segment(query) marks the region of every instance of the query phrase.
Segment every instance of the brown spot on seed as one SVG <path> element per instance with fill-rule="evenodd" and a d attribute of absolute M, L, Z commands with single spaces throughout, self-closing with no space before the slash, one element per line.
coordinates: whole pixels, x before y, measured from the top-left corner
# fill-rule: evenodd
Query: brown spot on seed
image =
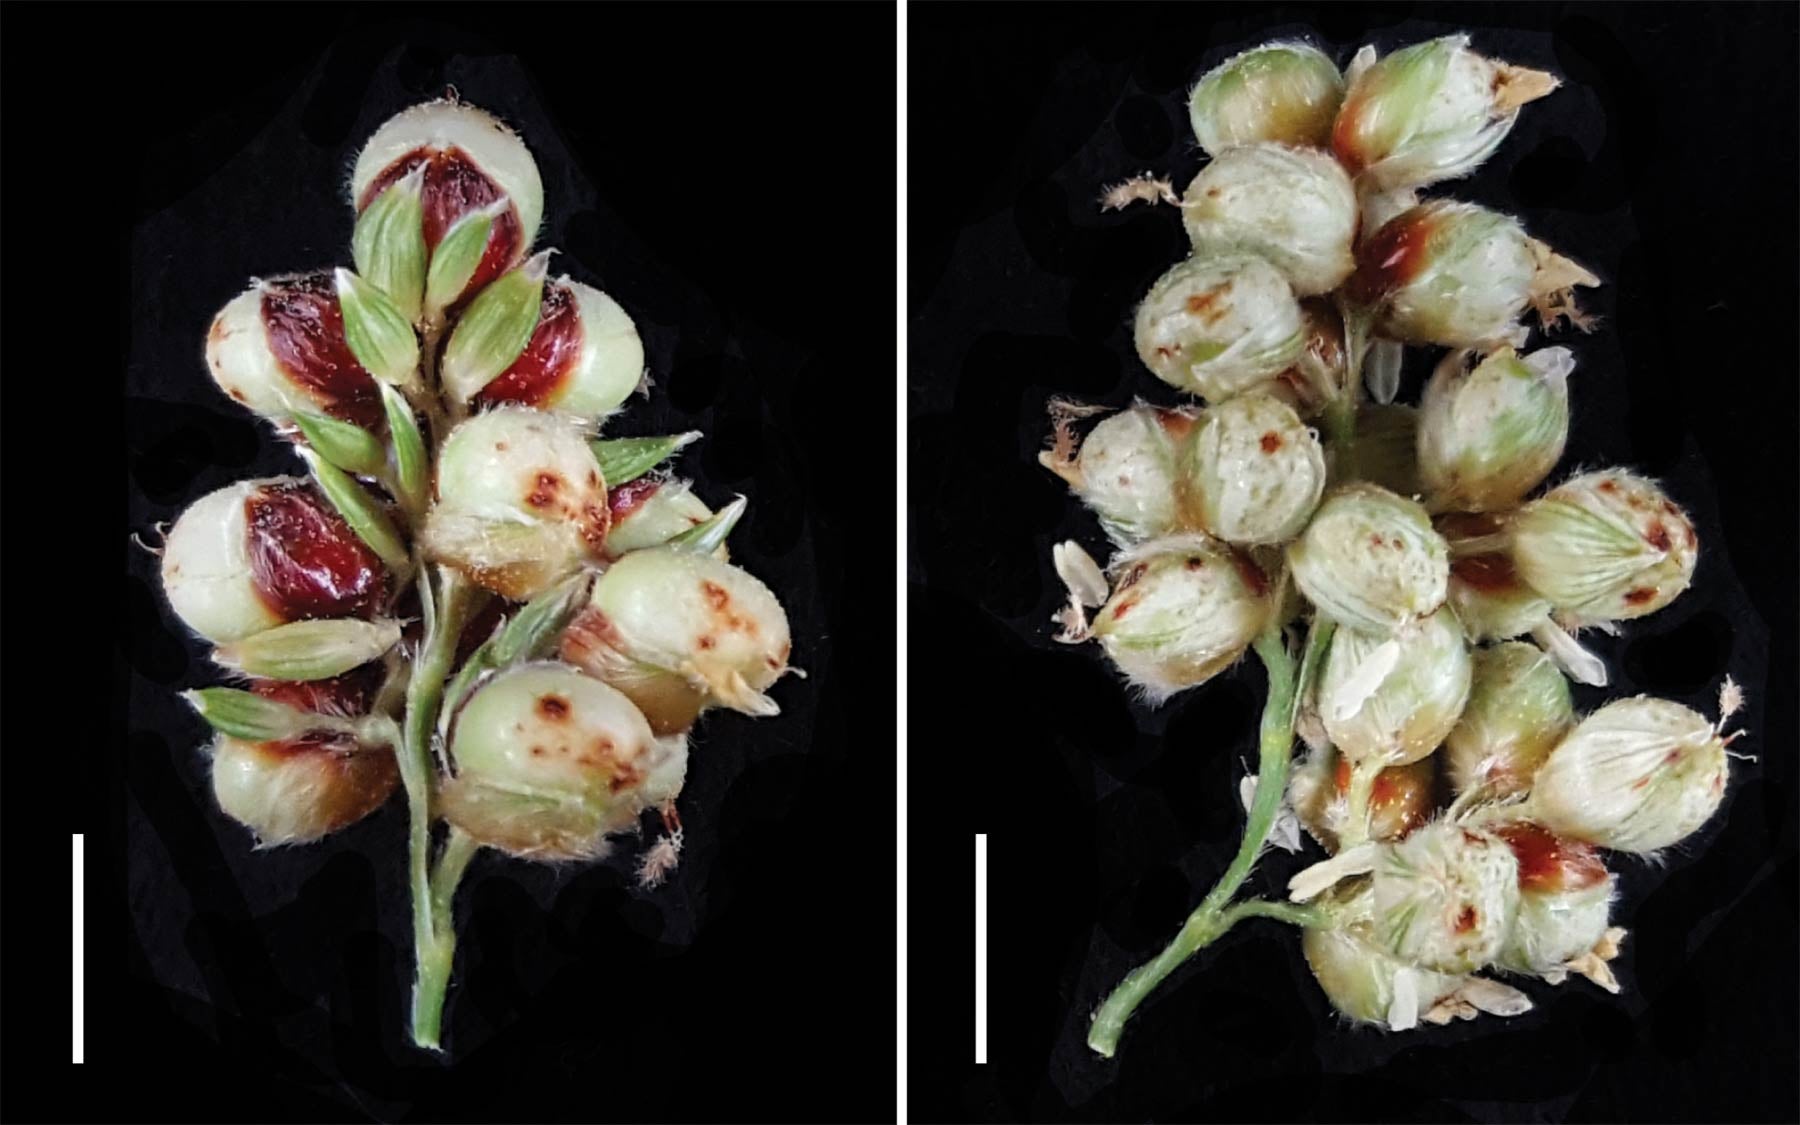
<path fill-rule="evenodd" d="M 1281 448 L 1283 442 L 1281 436 L 1276 432 L 1272 430 L 1266 432 L 1261 436 L 1260 443 L 1261 450 L 1266 454 L 1272 454 Z"/>
<path fill-rule="evenodd" d="M 503 452 L 507 451 L 508 445 L 505 441 L 495 442 L 495 447 L 496 451 Z"/>
<path fill-rule="evenodd" d="M 538 473 L 535 479 L 535 488 L 526 498 L 527 503 L 536 508 L 545 508 L 551 506 L 556 500 L 563 482 L 556 474 L 547 471 Z"/>
<path fill-rule="evenodd" d="M 1478 917 L 1476 910 L 1472 905 L 1465 904 L 1455 922 L 1455 930 L 1459 933 L 1467 933 L 1475 927 Z"/>
<path fill-rule="evenodd" d="M 1615 481 L 1609 479 L 1601 481 L 1597 487 L 1599 491 L 1611 493 L 1617 491 L 1618 486 Z"/>
<path fill-rule="evenodd" d="M 717 640 L 711 634 L 699 636 L 696 643 L 699 649 L 703 651 L 708 651 L 714 649 L 717 644 Z"/>
<path fill-rule="evenodd" d="M 1645 537 L 1647 542 L 1657 549 L 1665 552 L 1671 549 L 1672 543 L 1668 530 L 1662 522 L 1658 521 L 1651 526 Z"/>
<path fill-rule="evenodd" d="M 729 604 L 730 598 L 729 592 L 711 581 L 702 581 L 701 586 L 702 592 L 709 606 L 715 610 L 722 610 Z"/>
<path fill-rule="evenodd" d="M 559 722 L 565 720 L 568 715 L 570 708 L 569 702 L 561 696 L 552 694 L 540 697 L 537 702 L 536 707 L 539 713 L 548 720 Z"/>
<path fill-rule="evenodd" d="M 1137 603 L 1135 599 L 1128 599 L 1117 604 L 1113 611 L 1113 617 L 1115 621 L 1123 618 Z"/>
<path fill-rule="evenodd" d="M 1452 574 L 1471 588 L 1488 591 L 1510 589 L 1517 580 L 1509 557 L 1504 554 L 1487 554 L 1456 559 L 1451 565 Z"/>
<path fill-rule="evenodd" d="M 1635 606 L 1645 604 L 1654 597 L 1655 592 L 1652 588 L 1640 587 L 1629 591 L 1623 596 L 1626 604 Z"/>
<path fill-rule="evenodd" d="M 1190 571 L 1196 571 L 1202 569 L 1204 565 L 1204 559 L 1197 557 L 1190 557 L 1185 560 L 1185 568 Z"/>
<path fill-rule="evenodd" d="M 1189 311 L 1197 315 L 1208 325 L 1215 324 L 1225 316 L 1229 310 L 1220 304 L 1220 300 L 1225 290 L 1221 288 L 1201 294 L 1196 294 L 1187 298 L 1186 307 Z"/>
<path fill-rule="evenodd" d="M 1231 557 L 1242 581 L 1259 598 L 1267 594 L 1269 587 L 1267 576 L 1257 564 L 1244 554 L 1233 551 Z"/>
<path fill-rule="evenodd" d="M 544 749 L 540 746 L 532 746 L 530 749 L 530 754 L 535 757 L 541 757 L 544 753 Z"/>

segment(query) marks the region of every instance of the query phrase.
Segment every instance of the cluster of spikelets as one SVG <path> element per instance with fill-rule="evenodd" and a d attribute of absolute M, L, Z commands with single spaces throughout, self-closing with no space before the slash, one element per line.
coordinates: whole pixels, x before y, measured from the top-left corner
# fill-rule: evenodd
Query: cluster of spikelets
<path fill-rule="evenodd" d="M 1338 1012 L 1386 1028 L 1530 1008 L 1523 992 L 1475 973 L 1487 968 L 1559 982 L 1573 972 L 1617 991 L 1607 964 L 1623 934 L 1609 923 L 1615 885 L 1600 850 L 1645 856 L 1689 837 L 1719 808 L 1728 778 L 1724 720 L 1741 702 L 1727 680 L 1717 723 L 1673 702 L 1637 696 L 1576 716 L 1567 679 L 1604 686 L 1606 667 L 1573 636 L 1658 611 L 1689 585 L 1698 548 L 1692 521 L 1656 484 L 1626 470 L 1589 471 L 1545 488 L 1569 434 L 1569 349 L 1529 346 L 1523 315 L 1590 328 L 1569 293 L 1599 280 L 1528 235 L 1516 220 L 1470 203 L 1418 197 L 1418 189 L 1472 172 L 1505 138 L 1521 105 L 1556 88 L 1553 77 L 1484 58 L 1454 35 L 1379 56 L 1365 46 L 1344 71 L 1308 44 L 1276 42 L 1236 56 L 1206 74 L 1190 95 L 1193 132 L 1211 160 L 1179 196 L 1169 183 L 1144 176 L 1107 191 L 1106 206 L 1163 202 L 1179 207 L 1193 252 L 1154 283 L 1135 315 L 1136 352 L 1158 379 L 1203 401 L 1169 408 L 1138 403 L 1078 432 L 1095 408 L 1053 403 L 1054 441 L 1042 458 L 1096 514 L 1117 552 L 1104 572 L 1075 542 L 1057 545 L 1054 563 L 1070 591 L 1061 640 L 1094 643 L 1150 702 L 1206 682 L 1270 630 L 1307 629 L 1295 722 L 1311 753 L 1293 772 L 1285 807 L 1333 856 L 1294 878 L 1292 899 L 1314 904 L 1303 947 L 1315 975 Z M 1448 348 L 1415 406 L 1394 403 L 1404 345 Z"/>
<path fill-rule="evenodd" d="M 646 384 L 644 350 L 631 317 L 607 294 L 568 278 L 547 277 L 548 250 L 528 257 L 544 209 L 540 173 L 524 142 L 492 116 L 451 98 L 414 107 L 385 122 L 362 150 L 351 179 L 354 267 L 256 281 L 217 315 L 205 340 L 206 365 L 223 392 L 271 422 L 306 464 L 309 475 L 237 483 L 194 502 L 165 535 L 162 577 L 171 608 L 247 686 L 188 693 L 218 735 L 208 748 L 218 804 L 266 845 L 311 842 L 367 816 L 403 786 L 412 810 L 412 879 L 423 935 L 442 934 L 457 873 L 478 846 L 536 860 L 592 860 L 648 810 L 662 810 L 665 833 L 639 863 L 645 882 L 656 883 L 672 868 L 681 837 L 674 803 L 686 773 L 689 728 L 711 706 L 770 716 L 778 709 L 764 692 L 789 669 L 789 628 L 782 606 L 760 581 L 727 561 L 725 539 L 744 509 L 741 499 L 716 512 L 658 466 L 699 435 L 602 439 L 600 426 Z M 437 819 L 450 825 L 438 875 L 425 876 Z"/>

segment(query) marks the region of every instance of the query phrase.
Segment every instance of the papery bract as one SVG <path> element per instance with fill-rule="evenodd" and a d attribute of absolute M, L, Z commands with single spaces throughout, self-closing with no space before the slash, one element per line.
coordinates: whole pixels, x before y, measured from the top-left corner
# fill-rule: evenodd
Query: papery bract
<path fill-rule="evenodd" d="M 1280 271 L 1298 297 L 1314 296 L 1336 289 L 1355 269 L 1353 246 L 1359 215 L 1355 188 L 1339 164 L 1325 151 L 1260 142 L 1231 148 L 1220 154 L 1196 176 L 1187 189 L 1181 203 L 1183 221 L 1196 256 L 1244 253 L 1260 256 Z"/>
<path fill-rule="evenodd" d="M 1256 564 L 1224 543 L 1202 535 L 1187 535 L 1149 542 L 1114 560 L 1122 574 L 1092 623 L 1091 633 L 1118 668 L 1151 700 L 1159 702 L 1174 692 L 1203 683 L 1238 659 L 1265 624 L 1273 609 L 1266 577 Z"/>
<path fill-rule="evenodd" d="M 775 715 L 780 708 L 763 692 L 788 671 L 791 643 L 786 613 L 769 589 L 748 572 L 712 557 L 668 546 L 635 551 L 617 560 L 596 582 L 587 605 L 570 624 L 561 643 L 562 657 L 618 688 L 636 703 L 659 733 L 686 730 L 706 706 L 721 705 L 757 716 Z"/>
<path fill-rule="evenodd" d="M 1205 74 L 1190 93 L 1188 103 L 1190 123 L 1201 149 L 1215 156 L 1237 145 L 1266 141 L 1318 146 L 1328 145 L 1332 127 L 1343 93 L 1343 81 L 1336 65 L 1322 51 L 1302 42 L 1267 43 L 1228 59 Z"/>
<path fill-rule="evenodd" d="M 516 856 L 549 860 L 588 859 L 602 854 L 607 835 L 632 829 L 640 812 L 675 798 L 684 780 L 688 749 L 683 739 L 658 739 L 634 704 L 618 690 L 567 665 L 536 661 L 501 671 L 476 688 L 452 720 L 449 752 L 455 775 L 443 785 L 442 804 L 446 819 L 481 842 Z"/>
<path fill-rule="evenodd" d="M 1326 481 L 1325 458 L 1317 434 L 1303 423 L 1291 408 L 1270 395 L 1252 392 L 1214 405 L 1205 410 L 1188 450 L 1185 478 L 1191 492 L 1195 514 L 1202 528 L 1219 538 L 1242 545 L 1273 545 L 1297 537 L 1318 503 Z"/>
<path fill-rule="evenodd" d="M 425 521 L 420 539 L 430 557 L 458 568 L 479 585 L 514 600 L 528 600 L 600 555 L 610 522 L 606 490 L 586 437 L 574 423 L 560 416 L 504 406 L 478 415 L 458 425 L 443 443 L 437 469 L 436 500 Z"/>
<path fill-rule="evenodd" d="M 1133 337 L 1139 357 L 1158 379 L 1215 403 L 1274 379 L 1299 359 L 1305 339 L 1299 303 L 1281 273 L 1263 259 L 1247 256 L 1189 258 L 1162 275 L 1137 310 Z"/>
<path fill-rule="evenodd" d="M 1325 497 L 1302 536 L 1287 548 L 1287 557 L 1299 589 L 1320 611 L 1343 626 L 1382 637 L 1413 620 L 1436 611 L 1445 601 L 1449 568 L 1448 550 L 1422 506 L 1372 484 L 1357 482 L 1338 487 Z"/>
<path fill-rule="evenodd" d="M 1655 483 L 1622 469 L 1588 473 L 1571 479 L 1526 506 L 1510 519 L 1511 557 L 1522 580 L 1576 624 L 1623 620 L 1644 616 L 1665 606 L 1689 586 L 1696 563 L 1698 543 L 1691 520 Z"/>
<path fill-rule="evenodd" d="M 1574 361 L 1566 348 L 1547 348 L 1522 357 L 1506 346 L 1482 358 L 1455 352 L 1441 363 L 1425 388 L 1419 411 L 1418 462 L 1428 508 L 1482 513 L 1512 509 L 1549 474 L 1563 453 L 1569 426 L 1568 376 Z"/>
<path fill-rule="evenodd" d="M 1575 722 L 1568 682 L 1551 658 L 1534 646 L 1516 640 L 1474 652 L 1472 688 L 1461 718 L 1444 739 L 1446 767 L 1454 787 L 1459 794 L 1485 784 L 1496 797 L 1528 790 L 1535 772 Z"/>
<path fill-rule="evenodd" d="M 1674 845 L 1697 831 L 1720 807 L 1730 772 L 1725 739 L 1702 715 L 1672 701 L 1640 696 L 1609 703 L 1581 721 L 1550 753 L 1535 776 L 1530 801 L 1532 813 L 1554 832 L 1610 849 L 1643 854 Z"/>

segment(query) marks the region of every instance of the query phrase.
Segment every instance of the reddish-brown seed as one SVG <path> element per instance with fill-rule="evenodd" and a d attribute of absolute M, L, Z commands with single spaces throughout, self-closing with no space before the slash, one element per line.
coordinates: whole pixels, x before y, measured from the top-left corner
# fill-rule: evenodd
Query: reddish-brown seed
<path fill-rule="evenodd" d="M 527 346 L 513 363 L 479 392 L 475 402 L 482 406 L 509 402 L 542 407 L 566 385 L 580 353 L 583 335 L 578 308 L 571 290 L 559 283 L 545 287 L 540 307 L 539 321 Z"/>
<path fill-rule="evenodd" d="M 370 373 L 360 364 L 348 345 L 333 275 L 323 272 L 266 284 L 261 299 L 261 317 L 270 350 L 290 379 L 304 387 L 328 415 L 368 428 L 377 426 L 384 413 L 379 391 Z"/>
<path fill-rule="evenodd" d="M 458 147 L 433 152 L 420 148 L 398 158 L 370 183 L 358 204 L 359 213 L 385 190 L 421 164 L 427 164 L 421 199 L 423 210 L 422 229 L 428 249 L 435 249 L 444 235 L 463 216 L 492 204 L 504 194 L 497 184 L 480 171 L 472 159 Z M 504 272 L 522 247 L 520 225 L 516 207 L 509 207 L 494 220 L 485 252 L 463 292 L 474 294 Z"/>
<path fill-rule="evenodd" d="M 1510 557 L 1502 553 L 1463 557 L 1452 562 L 1451 573 L 1460 581 L 1472 588 L 1484 591 L 1494 591 L 1510 589 L 1517 585 L 1517 578 Z"/>
<path fill-rule="evenodd" d="M 536 709 L 547 720 L 558 722 L 565 721 L 570 711 L 569 701 L 558 695 L 550 694 L 541 697 L 537 700 Z"/>
<path fill-rule="evenodd" d="M 371 618 L 386 598 L 389 577 L 379 558 L 326 502 L 305 485 L 278 485 L 262 488 L 245 500 L 248 546 L 254 586 L 265 603 L 285 621 L 341 617 Z"/>
<path fill-rule="evenodd" d="M 628 517 L 645 504 L 662 486 L 663 482 L 654 478 L 640 477 L 610 491 L 607 498 L 611 523 L 616 524 Z"/>
<path fill-rule="evenodd" d="M 1518 863 L 1521 889 L 1535 892 L 1556 892 L 1583 889 L 1604 881 L 1607 873 L 1597 849 L 1585 843 L 1556 835 L 1547 828 L 1534 822 L 1521 822 L 1497 827 L 1494 832 L 1505 840 L 1512 850 Z"/>
<path fill-rule="evenodd" d="M 1355 303 L 1374 307 L 1384 298 L 1412 281 L 1422 269 L 1433 230 L 1434 217 L 1428 213 L 1409 212 L 1392 220 L 1378 230 L 1357 252 L 1358 267 L 1347 284 L 1347 293 Z"/>
<path fill-rule="evenodd" d="M 1282 447 L 1283 441 L 1280 435 L 1272 430 L 1266 432 L 1261 436 L 1260 443 L 1261 450 L 1266 454 L 1273 454 Z"/>
<path fill-rule="evenodd" d="M 1267 576 L 1261 568 L 1247 556 L 1237 551 L 1232 551 L 1231 556 L 1233 563 L 1239 574 L 1240 578 L 1256 597 L 1264 597 L 1270 588 Z"/>

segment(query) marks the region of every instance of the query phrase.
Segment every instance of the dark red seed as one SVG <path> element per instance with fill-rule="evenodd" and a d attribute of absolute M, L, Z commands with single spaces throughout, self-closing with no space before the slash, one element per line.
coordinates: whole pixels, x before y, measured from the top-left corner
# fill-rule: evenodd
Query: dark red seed
<path fill-rule="evenodd" d="M 654 478 L 640 477 L 610 491 L 607 496 L 611 524 L 616 525 L 642 507 L 662 486 L 664 482 Z"/>
<path fill-rule="evenodd" d="M 1511 589 L 1517 586 L 1516 572 L 1508 555 L 1498 553 L 1464 557 L 1451 562 L 1451 572 L 1457 579 L 1473 589 L 1492 592 Z"/>
<path fill-rule="evenodd" d="M 353 717 L 365 715 L 383 676 L 382 666 L 371 663 L 331 679 L 303 682 L 267 680 L 252 680 L 250 690 L 258 696 L 286 704 L 302 711 L 338 717 Z"/>
<path fill-rule="evenodd" d="M 544 290 L 537 327 L 523 352 L 508 368 L 483 388 L 476 398 L 477 404 L 483 406 L 507 402 L 543 407 L 565 385 L 579 356 L 584 338 L 577 305 L 572 291 L 561 285 L 550 285 Z"/>
<path fill-rule="evenodd" d="M 1586 843 L 1558 836 L 1538 823 L 1522 822 L 1498 827 L 1494 831 L 1509 844 L 1518 862 L 1521 888 L 1528 891 L 1543 892 L 1573 891 L 1593 886 L 1604 880 L 1607 872 L 1597 850 Z"/>
<path fill-rule="evenodd" d="M 1256 563 L 1244 554 L 1233 551 L 1231 557 L 1241 579 L 1257 598 L 1267 595 L 1269 587 L 1267 575 Z"/>
<path fill-rule="evenodd" d="M 465 215 L 490 205 L 505 194 L 499 186 L 480 171 L 471 158 L 457 147 L 433 151 L 421 148 L 400 157 L 372 181 L 357 204 L 360 212 L 385 190 L 421 164 L 427 164 L 422 191 L 423 231 L 427 247 L 434 250 L 448 230 Z M 485 252 L 464 292 L 472 295 L 505 271 L 521 248 L 520 225 L 516 207 L 510 207 L 494 221 Z"/>
<path fill-rule="evenodd" d="M 1355 303 L 1371 306 L 1412 281 L 1423 267 L 1435 223 L 1429 213 L 1410 212 L 1391 221 L 1379 229 L 1357 252 L 1358 267 L 1348 283 L 1347 294 Z"/>
<path fill-rule="evenodd" d="M 376 383 L 350 350 L 332 275 L 321 273 L 269 285 L 262 296 L 261 314 L 270 349 L 288 376 L 309 391 L 326 414 L 367 427 L 377 424 L 384 413 Z"/>
<path fill-rule="evenodd" d="M 343 617 L 372 618 L 386 598 L 389 577 L 379 557 L 357 537 L 346 522 L 321 498 L 305 486 L 282 485 L 263 488 L 246 499 L 248 550 L 256 590 L 271 610 L 287 621 Z"/>

